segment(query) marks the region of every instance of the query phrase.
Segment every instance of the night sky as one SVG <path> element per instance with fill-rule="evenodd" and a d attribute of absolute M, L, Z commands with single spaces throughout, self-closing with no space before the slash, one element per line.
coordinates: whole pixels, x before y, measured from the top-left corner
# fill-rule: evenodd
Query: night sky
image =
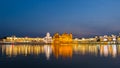
<path fill-rule="evenodd" d="M 51 32 L 49 33 L 53 34 L 57 32 L 62 33 L 66 32 L 71 33 L 73 33 L 74 36 L 80 37 L 84 36 L 83 37 L 98 35 L 111 34 L 116 34 L 120 32 L 120 0 L 0 0 L 0 37 L 9 36 L 13 35 L 20 36 L 25 37 L 23 36 L 37 37 L 41 37 L 45 35 L 46 33 L 47 32 Z"/>

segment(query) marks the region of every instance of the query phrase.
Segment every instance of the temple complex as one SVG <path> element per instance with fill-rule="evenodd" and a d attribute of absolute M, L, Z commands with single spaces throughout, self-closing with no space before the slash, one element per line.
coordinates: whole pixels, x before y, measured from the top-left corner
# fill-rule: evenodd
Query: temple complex
<path fill-rule="evenodd" d="M 69 33 L 64 33 L 61 35 L 58 34 L 60 33 L 56 33 L 53 37 L 53 43 L 72 43 L 72 33 L 68 34 Z"/>

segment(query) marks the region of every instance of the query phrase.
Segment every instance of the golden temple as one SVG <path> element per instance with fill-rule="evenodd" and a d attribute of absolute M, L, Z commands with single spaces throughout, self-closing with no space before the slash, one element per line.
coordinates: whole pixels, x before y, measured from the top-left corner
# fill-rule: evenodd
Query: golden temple
<path fill-rule="evenodd" d="M 63 33 L 61 36 L 59 33 L 55 33 L 53 37 L 53 43 L 72 43 L 72 33 L 68 34 L 69 33 Z"/>

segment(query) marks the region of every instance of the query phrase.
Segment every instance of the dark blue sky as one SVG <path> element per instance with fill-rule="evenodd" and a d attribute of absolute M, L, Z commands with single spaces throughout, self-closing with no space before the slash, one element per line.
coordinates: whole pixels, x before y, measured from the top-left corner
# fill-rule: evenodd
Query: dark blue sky
<path fill-rule="evenodd" d="M 7 36 L 15 35 L 20 36 L 32 36 L 34 37 L 41 36 L 47 32 L 49 32 L 53 34 L 57 32 L 61 33 L 66 32 L 70 33 L 71 31 L 74 35 L 78 36 L 82 36 L 99 35 L 115 33 L 119 33 L 120 29 L 120 0 L 0 0 L 0 37 Z"/>

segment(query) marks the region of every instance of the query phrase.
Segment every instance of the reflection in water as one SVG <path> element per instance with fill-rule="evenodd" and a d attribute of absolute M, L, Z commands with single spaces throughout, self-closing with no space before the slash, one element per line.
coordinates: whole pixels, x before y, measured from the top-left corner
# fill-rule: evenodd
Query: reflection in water
<path fill-rule="evenodd" d="M 72 52 L 73 54 L 72 50 L 73 52 L 72 44 L 60 44 L 58 45 L 52 45 L 53 53 L 56 58 L 60 57 L 60 56 L 64 58 L 69 57 L 71 58 L 72 56 Z"/>
<path fill-rule="evenodd" d="M 4 45 L 0 46 L 2 47 L 2 55 L 6 55 L 10 57 L 22 55 L 24 56 L 35 55 L 37 56 L 41 54 L 45 54 L 46 58 L 49 59 L 51 55 L 52 55 L 57 58 L 61 57 L 64 58 L 73 58 L 71 57 L 77 54 L 80 55 L 87 55 L 98 56 L 98 55 L 106 57 L 110 56 L 114 58 L 120 55 L 120 46 L 118 45 L 101 45 L 85 44 L 57 44 L 55 45 Z"/>
<path fill-rule="evenodd" d="M 118 50 L 116 45 L 101 45 L 100 48 L 101 46 L 100 51 L 100 55 L 103 56 L 104 54 L 105 57 L 110 56 L 112 56 L 114 59 L 117 55 L 117 49 L 119 52 L 119 48 Z M 119 46 L 118 45 L 118 47 L 119 47 Z"/>
<path fill-rule="evenodd" d="M 52 52 L 51 46 L 49 45 L 44 45 L 44 52 L 46 56 L 47 59 L 49 59 Z"/>
<path fill-rule="evenodd" d="M 33 55 L 38 55 L 42 53 L 44 53 L 44 51 L 43 46 L 35 45 L 34 46 L 30 45 L 2 45 L 2 54 L 5 54 L 11 57 L 11 56 L 24 55 L 25 56 L 35 54 Z"/>
<path fill-rule="evenodd" d="M 98 52 L 97 47 L 96 45 L 91 45 L 85 44 L 82 44 L 74 46 L 74 51 L 76 54 L 87 55 L 85 54 L 97 55 Z"/>

